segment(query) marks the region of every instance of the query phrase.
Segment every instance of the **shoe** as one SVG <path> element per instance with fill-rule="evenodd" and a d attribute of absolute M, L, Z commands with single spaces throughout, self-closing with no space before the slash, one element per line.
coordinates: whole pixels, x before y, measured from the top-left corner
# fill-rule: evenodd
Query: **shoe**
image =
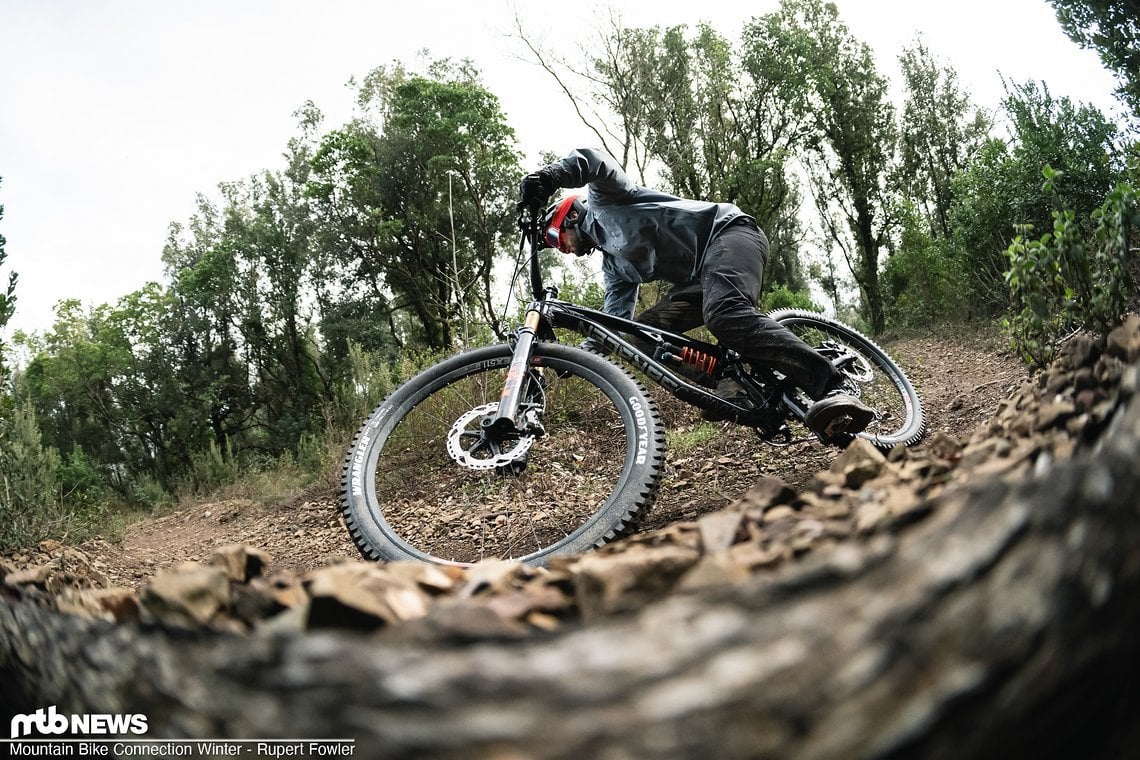
<path fill-rule="evenodd" d="M 747 411 L 754 409 L 754 404 L 746 389 L 735 379 L 725 376 L 718 381 L 714 394 L 721 399 Z M 704 410 L 702 416 L 707 421 L 723 421 L 734 416 L 722 413 L 718 410 Z"/>
<path fill-rule="evenodd" d="M 875 411 L 861 402 L 855 397 L 841 389 L 833 391 L 813 404 L 807 412 L 804 421 L 808 428 L 826 440 L 842 435 L 855 435 L 864 430 L 876 416 Z"/>

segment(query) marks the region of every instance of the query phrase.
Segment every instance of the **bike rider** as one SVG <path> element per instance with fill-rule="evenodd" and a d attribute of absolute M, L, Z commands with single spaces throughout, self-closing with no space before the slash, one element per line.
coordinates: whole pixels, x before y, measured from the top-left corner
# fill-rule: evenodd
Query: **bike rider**
<path fill-rule="evenodd" d="M 557 188 L 588 188 L 586 197 L 569 196 L 549 208 L 538 244 L 582 257 L 597 248 L 603 252 L 604 312 L 632 320 L 639 284 L 663 279 L 674 286 L 665 299 L 636 317 L 638 322 L 673 332 L 684 332 L 704 324 L 718 341 L 754 363 L 769 366 L 784 374 L 814 400 L 804 420 L 808 427 L 825 438 L 861 432 L 874 417 L 874 411 L 844 390 L 842 374 L 824 357 L 783 326 L 756 310 L 770 243 L 752 218 L 732 204 L 688 200 L 633 184 L 615 158 L 602 151 L 583 148 L 523 178 L 520 185 L 520 209 L 539 210 Z M 717 395 L 738 405 L 748 404 L 745 390 L 729 378 L 718 384 Z"/>

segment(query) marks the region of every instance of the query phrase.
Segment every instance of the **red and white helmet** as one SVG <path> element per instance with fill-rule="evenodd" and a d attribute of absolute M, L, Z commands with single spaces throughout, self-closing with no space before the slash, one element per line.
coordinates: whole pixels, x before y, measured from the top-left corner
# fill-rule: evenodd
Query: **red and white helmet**
<path fill-rule="evenodd" d="M 544 247 L 552 247 L 564 252 L 569 252 L 565 238 L 565 231 L 569 228 L 576 228 L 584 217 L 586 213 L 586 199 L 581 196 L 568 196 L 548 208 L 543 220 L 543 237 Z"/>

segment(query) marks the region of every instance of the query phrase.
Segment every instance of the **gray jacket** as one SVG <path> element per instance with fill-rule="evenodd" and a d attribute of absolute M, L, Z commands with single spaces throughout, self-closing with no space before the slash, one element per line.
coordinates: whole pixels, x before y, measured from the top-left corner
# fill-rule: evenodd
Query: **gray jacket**
<path fill-rule="evenodd" d="M 604 310 L 609 314 L 632 318 L 639 283 L 663 280 L 676 284 L 684 284 L 698 279 L 706 250 L 711 240 L 733 221 L 746 216 L 735 204 L 688 200 L 633 184 L 617 160 L 603 151 L 583 147 L 547 167 L 562 188 L 587 187 L 588 211 L 579 228 L 604 252 L 603 271 L 606 294 Z"/>

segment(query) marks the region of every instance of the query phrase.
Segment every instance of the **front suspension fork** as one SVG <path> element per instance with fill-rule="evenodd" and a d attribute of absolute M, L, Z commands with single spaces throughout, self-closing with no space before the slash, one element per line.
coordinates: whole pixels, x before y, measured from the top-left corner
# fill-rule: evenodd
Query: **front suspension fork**
<path fill-rule="evenodd" d="M 531 361 L 541 314 L 537 309 L 529 309 L 524 324 L 517 332 L 517 339 L 500 398 L 496 414 L 483 421 L 483 425 L 499 432 L 520 432 L 517 417 L 523 396 L 524 385 Z"/>

